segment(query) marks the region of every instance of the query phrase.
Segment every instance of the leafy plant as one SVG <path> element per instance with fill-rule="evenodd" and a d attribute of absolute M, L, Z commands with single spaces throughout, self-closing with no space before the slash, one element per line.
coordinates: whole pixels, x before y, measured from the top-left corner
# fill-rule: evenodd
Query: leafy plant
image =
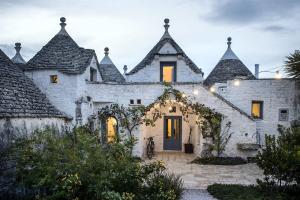
<path fill-rule="evenodd" d="M 0 199 L 12 199 L 16 198 L 27 199 L 37 199 L 50 200 L 60 199 L 64 200 L 75 199 L 91 199 L 136 200 L 145 199 L 151 190 L 154 175 L 160 176 L 163 181 L 161 187 L 170 191 L 176 186 L 181 187 L 179 177 L 177 178 L 178 182 L 174 182 L 174 179 L 168 179 L 168 175 L 164 173 L 165 167 L 160 163 L 155 163 L 145 164 L 132 157 L 126 142 L 116 143 L 102 147 L 94 134 L 90 132 L 85 127 L 81 127 L 63 135 L 59 135 L 54 131 L 50 129 L 45 131 L 38 131 L 28 138 L 19 138 L 11 147 L 0 159 L 14 170 L 5 170 L 1 171 L 1 177 L 11 181 L 6 188 L 2 188 L 0 195 Z M 169 193 L 165 196 L 165 190 L 160 195 L 165 197 L 161 199 L 178 199 L 179 193 Z"/>
<path fill-rule="evenodd" d="M 288 57 L 287 55 L 287 60 L 285 62 L 285 70 L 289 76 L 290 76 L 294 78 L 300 78 L 300 53 L 299 51 L 295 51 L 295 53 L 291 54 Z"/>
<path fill-rule="evenodd" d="M 300 184 L 300 127 L 285 128 L 279 124 L 278 129 L 280 134 L 276 140 L 275 136 L 266 135 L 265 139 L 266 147 L 262 151 L 258 153 L 257 158 L 257 162 L 258 166 L 264 170 L 265 180 L 263 180 L 271 186 L 277 185 L 282 186 L 286 186 L 292 184 Z M 258 181 L 261 186 L 264 182 Z"/>

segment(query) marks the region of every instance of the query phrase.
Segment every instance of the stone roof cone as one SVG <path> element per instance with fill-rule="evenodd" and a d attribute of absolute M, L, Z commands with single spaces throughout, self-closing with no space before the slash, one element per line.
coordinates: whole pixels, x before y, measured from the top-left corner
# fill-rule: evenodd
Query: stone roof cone
<path fill-rule="evenodd" d="M 228 36 L 227 41 L 227 49 L 223 56 L 222 56 L 220 60 L 204 81 L 204 85 L 208 86 L 212 86 L 216 83 L 226 83 L 226 81 L 235 79 L 235 78 L 239 77 L 243 77 L 243 79 L 255 79 L 255 77 L 251 72 L 236 55 L 232 50 L 231 48 L 232 38 Z"/>
<path fill-rule="evenodd" d="M 124 78 L 112 61 L 109 56 L 109 49 L 110 48 L 106 47 L 104 49 L 104 54 L 105 54 L 104 58 L 100 61 L 99 66 L 101 67 L 99 67 L 102 78 L 104 82 L 125 82 L 125 80 Z"/>
<path fill-rule="evenodd" d="M 15 43 L 15 48 L 16 52 L 15 56 L 11 59 L 13 63 L 18 64 L 25 64 L 26 62 L 23 58 L 20 53 L 21 47 L 21 43 Z"/>

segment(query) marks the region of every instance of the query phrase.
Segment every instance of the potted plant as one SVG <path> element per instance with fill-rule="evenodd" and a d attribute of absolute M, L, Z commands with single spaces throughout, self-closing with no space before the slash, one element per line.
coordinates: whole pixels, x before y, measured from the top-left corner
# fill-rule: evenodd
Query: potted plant
<path fill-rule="evenodd" d="M 193 153 L 193 143 L 192 145 L 191 141 L 192 127 L 190 127 L 189 138 L 188 139 L 188 143 L 184 144 L 185 153 Z"/>

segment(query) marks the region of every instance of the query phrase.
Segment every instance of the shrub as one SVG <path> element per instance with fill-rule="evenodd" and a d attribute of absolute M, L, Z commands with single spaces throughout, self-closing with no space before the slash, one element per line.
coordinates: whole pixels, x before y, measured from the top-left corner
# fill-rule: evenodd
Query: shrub
<path fill-rule="evenodd" d="M 285 128 L 279 125 L 278 130 L 280 134 L 277 139 L 273 136 L 266 135 L 265 139 L 266 147 L 262 151 L 258 153 L 257 158 L 257 163 L 259 167 L 263 169 L 265 177 L 265 182 L 271 185 L 287 185 L 297 183 L 295 184 L 300 184 L 300 128 L 298 127 Z M 263 182 L 258 181 L 259 185 Z"/>
<path fill-rule="evenodd" d="M 115 143 L 103 147 L 99 144 L 97 136 L 91 133 L 86 128 L 82 127 L 60 136 L 50 129 L 45 131 L 38 131 L 28 138 L 21 138 L 17 140 L 1 159 L 5 163 L 13 163 L 14 170 L 6 170 L 2 172 L 1 177 L 9 178 L 10 182 L 8 187 L 0 193 L 0 199 L 15 199 L 13 198 L 54 200 L 59 199 L 78 199 L 124 200 L 143 199 L 147 198 L 148 192 L 154 191 L 152 182 L 157 182 L 158 176 L 161 181 L 160 187 L 164 190 L 156 190 L 157 194 L 161 196 L 161 199 L 178 199 L 181 195 L 178 191 L 182 187 L 180 178 L 172 175 L 164 174 L 165 167 L 160 163 L 143 164 L 135 158 L 131 156 L 131 146 L 131 142 Z"/>
<path fill-rule="evenodd" d="M 247 162 L 246 160 L 240 157 L 217 157 L 201 158 L 199 157 L 192 161 L 192 163 L 207 165 L 237 165 L 246 164 Z"/>

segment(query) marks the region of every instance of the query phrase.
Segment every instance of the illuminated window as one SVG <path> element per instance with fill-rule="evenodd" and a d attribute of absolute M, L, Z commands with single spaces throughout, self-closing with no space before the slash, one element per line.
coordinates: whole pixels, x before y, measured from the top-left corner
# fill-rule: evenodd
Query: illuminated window
<path fill-rule="evenodd" d="M 263 119 L 263 101 L 252 101 L 252 106 L 251 113 L 253 118 L 259 119 Z"/>
<path fill-rule="evenodd" d="M 288 121 L 289 117 L 289 110 L 287 109 L 279 109 L 279 121 Z"/>
<path fill-rule="evenodd" d="M 50 75 L 50 82 L 53 83 L 58 83 L 58 76 L 56 75 Z"/>
<path fill-rule="evenodd" d="M 106 120 L 106 124 L 107 138 L 107 142 L 110 143 L 114 142 L 116 140 L 117 136 L 117 121 L 114 117 L 110 117 Z"/>
<path fill-rule="evenodd" d="M 161 62 L 161 71 L 160 80 L 163 82 L 175 82 L 176 80 L 176 62 Z"/>
<path fill-rule="evenodd" d="M 167 129 L 166 138 L 171 138 L 172 134 L 172 119 L 167 119 L 167 123 L 166 126 L 167 124 Z"/>

